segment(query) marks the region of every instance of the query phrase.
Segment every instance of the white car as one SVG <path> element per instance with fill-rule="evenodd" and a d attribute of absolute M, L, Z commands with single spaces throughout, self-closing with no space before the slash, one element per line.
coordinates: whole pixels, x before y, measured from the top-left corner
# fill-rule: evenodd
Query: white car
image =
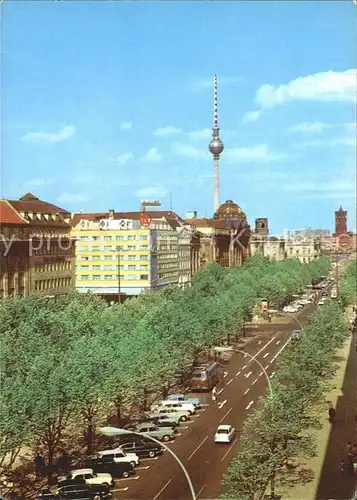
<path fill-rule="evenodd" d="M 174 402 L 170 400 L 163 400 L 165 401 L 161 401 L 159 405 L 155 406 L 153 411 L 155 411 L 156 406 L 161 408 L 162 409 L 164 407 L 177 410 L 178 411 L 187 411 L 190 416 L 196 413 L 196 406 L 190 403 L 182 403 Z"/>
<path fill-rule="evenodd" d="M 293 313 L 298 312 L 298 308 L 294 307 L 290 305 L 291 306 L 285 306 L 283 309 L 284 312 L 289 313 Z"/>
<path fill-rule="evenodd" d="M 109 487 L 114 486 L 114 482 L 111 474 L 107 473 L 95 473 L 91 468 L 86 468 L 84 469 L 80 469 L 72 470 L 70 474 L 72 479 L 81 479 L 85 480 L 86 484 L 91 485 L 106 485 Z"/>
<path fill-rule="evenodd" d="M 234 439 L 236 432 L 235 428 L 230 425 L 219 425 L 217 429 L 215 434 L 214 441 L 216 443 L 229 443 Z"/>
<path fill-rule="evenodd" d="M 133 467 L 138 466 L 140 462 L 138 455 L 134 453 L 126 453 L 120 448 L 116 448 L 114 449 L 106 450 L 98 452 L 97 455 L 101 458 L 105 457 L 106 458 L 110 457 L 114 462 L 129 462 L 131 463 Z"/>

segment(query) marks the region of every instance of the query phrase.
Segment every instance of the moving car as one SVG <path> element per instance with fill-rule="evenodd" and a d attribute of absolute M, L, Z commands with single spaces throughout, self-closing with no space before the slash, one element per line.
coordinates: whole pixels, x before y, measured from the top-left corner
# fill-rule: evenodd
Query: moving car
<path fill-rule="evenodd" d="M 133 467 L 138 466 L 140 462 L 139 457 L 134 453 L 127 453 L 129 454 L 124 453 L 124 451 L 119 448 L 114 448 L 116 449 L 111 449 L 98 452 L 97 457 L 100 458 L 105 458 L 107 461 L 109 458 L 117 462 L 129 462 L 131 463 Z"/>
<path fill-rule="evenodd" d="M 158 455 L 162 454 L 163 451 L 161 446 L 152 441 L 150 442 L 145 442 L 134 441 L 128 442 L 119 447 L 126 453 L 134 453 L 140 457 L 147 457 L 152 458 Z"/>
<path fill-rule="evenodd" d="M 110 458 L 92 458 L 87 461 L 87 465 L 93 469 L 97 473 L 106 473 L 110 474 L 114 478 L 127 478 L 131 476 L 136 474 L 133 465 L 129 462 L 116 462 Z"/>
<path fill-rule="evenodd" d="M 230 425 L 220 424 L 222 425 L 219 425 L 216 431 L 214 439 L 215 443 L 229 443 L 234 439 L 236 432 L 235 428 Z"/>
<path fill-rule="evenodd" d="M 167 401 L 171 401 L 180 403 L 184 403 L 193 404 L 196 408 L 200 408 L 201 404 L 201 402 L 199 398 L 195 398 L 189 397 L 183 394 L 172 394 L 167 397 Z"/>

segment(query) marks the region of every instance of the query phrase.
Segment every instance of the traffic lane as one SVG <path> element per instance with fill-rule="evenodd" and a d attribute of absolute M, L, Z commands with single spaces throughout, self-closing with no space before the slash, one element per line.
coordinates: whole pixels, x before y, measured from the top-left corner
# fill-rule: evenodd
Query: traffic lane
<path fill-rule="evenodd" d="M 213 428 L 217 427 L 218 423 L 215 412 L 210 411 L 210 407 L 206 407 L 198 411 L 196 416 L 192 416 L 190 421 L 186 422 L 179 427 L 179 435 L 182 428 L 182 436 L 178 436 L 169 446 L 187 465 L 192 460 L 194 456 L 204 445 L 207 440 L 207 429 Z M 182 474 L 173 458 L 166 452 L 157 465 L 156 463 L 156 469 L 160 468 L 160 475 L 156 474 L 153 481 L 152 472 L 142 474 L 142 480 L 129 489 L 131 490 L 125 494 L 125 498 L 154 498 L 156 494 L 164 488 L 166 490 L 170 486 L 169 479 L 174 477 L 176 483 Z M 227 366 L 228 373 L 236 374 L 239 369 L 243 370 L 250 364 L 249 360 L 244 359 L 243 355 L 234 354 L 231 359 L 230 366 Z M 265 340 L 256 339 L 248 345 L 251 356 L 259 356 L 275 339 Z M 244 387 L 240 395 L 244 395 Z M 234 396 L 237 397 L 237 391 Z"/>
<path fill-rule="evenodd" d="M 216 406 L 215 416 L 212 420 L 212 425 L 206 429 L 206 435 L 201 445 L 189 458 L 184 464 L 187 468 L 198 496 L 205 490 L 204 494 L 209 491 L 209 498 L 215 498 L 207 488 L 208 483 L 211 489 L 219 490 L 222 474 L 227 470 L 228 462 L 227 457 L 236 453 L 239 444 L 238 439 L 247 414 L 255 401 L 267 391 L 267 382 L 261 375 L 260 367 L 255 363 L 258 370 L 251 368 L 258 381 L 253 383 L 255 379 L 245 377 L 243 372 L 235 378 L 234 382 L 228 386 L 226 395 L 224 399 L 228 404 L 221 408 Z M 167 484 L 165 490 L 160 493 L 160 500 L 183 500 L 190 497 L 187 481 L 183 476 Z M 232 424 L 237 428 L 237 439 L 226 447 L 214 444 L 214 434 L 217 427 L 221 423 Z M 271 363 L 267 361 L 267 371 L 273 371 L 273 364 L 289 343 L 285 342 L 278 350 L 273 349 L 267 358 Z"/>

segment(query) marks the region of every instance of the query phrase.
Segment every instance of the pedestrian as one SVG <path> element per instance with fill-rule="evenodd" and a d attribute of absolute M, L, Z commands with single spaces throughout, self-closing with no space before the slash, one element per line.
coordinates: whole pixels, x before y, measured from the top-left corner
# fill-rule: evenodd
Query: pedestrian
<path fill-rule="evenodd" d="M 350 454 L 352 451 L 352 443 L 353 442 L 349 441 L 346 446 L 345 450 L 347 454 Z"/>
<path fill-rule="evenodd" d="M 350 474 L 353 475 L 354 473 L 354 465 L 352 453 L 349 453 L 348 456 L 348 469 Z"/>
<path fill-rule="evenodd" d="M 217 400 L 217 394 L 216 387 L 214 387 L 212 391 L 212 401 L 214 404 Z"/>
<path fill-rule="evenodd" d="M 335 424 L 335 420 L 336 412 L 332 405 L 329 408 L 329 421 L 332 425 L 333 427 Z"/>
<path fill-rule="evenodd" d="M 34 460 L 36 472 L 36 477 L 44 475 L 43 474 L 45 465 L 43 456 L 42 456 L 40 452 L 38 452 Z"/>
<path fill-rule="evenodd" d="M 342 459 L 340 463 L 340 469 L 341 473 L 344 473 L 345 465 L 345 463 L 343 459 Z"/>

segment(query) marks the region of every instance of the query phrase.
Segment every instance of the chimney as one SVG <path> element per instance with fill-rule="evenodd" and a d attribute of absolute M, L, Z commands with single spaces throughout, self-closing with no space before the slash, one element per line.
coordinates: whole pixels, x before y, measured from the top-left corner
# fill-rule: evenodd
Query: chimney
<path fill-rule="evenodd" d="M 113 209 L 109 209 L 108 217 L 110 220 L 114 219 L 115 210 Z"/>

